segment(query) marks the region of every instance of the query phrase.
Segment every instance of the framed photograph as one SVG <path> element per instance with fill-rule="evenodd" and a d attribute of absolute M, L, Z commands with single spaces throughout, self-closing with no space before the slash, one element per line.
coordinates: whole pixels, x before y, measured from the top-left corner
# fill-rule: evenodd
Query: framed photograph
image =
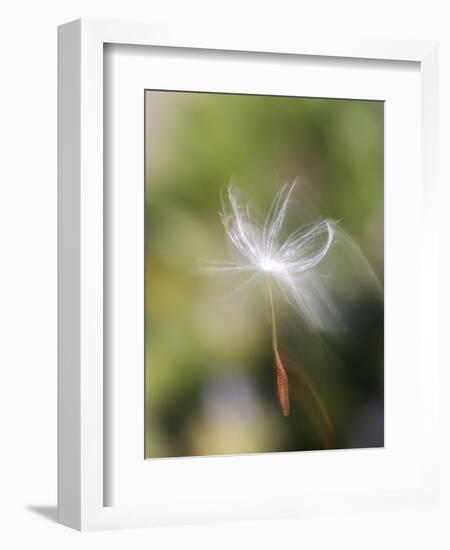
<path fill-rule="evenodd" d="M 60 523 L 82 530 L 280 517 L 433 505 L 437 500 L 438 274 L 435 235 L 437 131 L 437 44 L 422 41 L 282 39 L 236 31 L 231 37 L 225 29 L 166 29 L 152 24 L 80 20 L 59 27 L 59 346 L 58 511 Z"/>

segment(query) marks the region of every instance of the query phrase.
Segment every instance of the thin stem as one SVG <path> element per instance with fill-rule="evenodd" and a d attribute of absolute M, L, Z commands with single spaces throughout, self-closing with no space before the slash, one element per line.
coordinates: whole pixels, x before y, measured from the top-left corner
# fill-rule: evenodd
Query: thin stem
<path fill-rule="evenodd" d="M 280 406 L 284 416 L 288 416 L 290 412 L 289 391 L 288 378 L 280 357 L 278 350 L 278 343 L 276 321 L 274 303 L 270 283 L 268 280 L 268 293 L 271 313 L 272 325 L 272 344 L 275 362 L 276 384 L 276 388 Z"/>
<path fill-rule="evenodd" d="M 270 304 L 272 325 L 272 339 L 273 351 L 275 355 L 279 355 L 278 354 L 277 331 L 275 314 L 274 305 L 271 287 L 270 282 L 267 283 L 268 288 L 269 304 Z"/>
<path fill-rule="evenodd" d="M 290 371 L 290 375 L 294 376 L 293 383 L 293 389 L 297 393 L 300 388 L 306 389 L 312 399 L 313 406 L 315 405 L 317 412 L 315 413 L 311 406 L 306 405 L 308 413 L 314 422 L 318 427 L 324 448 L 328 448 L 331 446 L 333 431 L 333 427 L 326 408 L 319 395 L 313 383 L 301 367 Z M 275 310 L 274 303 L 270 281 L 267 281 L 268 295 L 271 313 L 272 329 L 272 342 L 276 379 L 276 390 L 280 406 L 284 416 L 288 416 L 290 412 L 289 385 L 287 374 L 280 357 L 278 350 L 278 341 Z"/>

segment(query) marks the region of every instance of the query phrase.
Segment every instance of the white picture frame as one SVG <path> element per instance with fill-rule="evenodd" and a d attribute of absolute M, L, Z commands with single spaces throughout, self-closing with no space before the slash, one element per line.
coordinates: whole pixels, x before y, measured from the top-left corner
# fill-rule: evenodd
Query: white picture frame
<path fill-rule="evenodd" d="M 300 494 L 280 507 L 248 494 L 249 502 L 224 504 L 212 508 L 193 501 L 175 504 L 172 510 L 160 510 L 157 506 L 128 502 L 126 506 L 105 505 L 108 478 L 105 474 L 105 406 L 104 315 L 104 141 L 104 45 L 119 44 L 274 54 L 293 56 L 304 55 L 329 58 L 356 58 L 362 60 L 407 61 L 419 64 L 421 93 L 420 112 L 422 149 L 420 155 L 421 224 L 423 243 L 427 243 L 426 257 L 421 255 L 420 272 L 429 290 L 426 299 L 420 300 L 420 316 L 427 319 L 427 325 L 421 324 L 421 345 L 427 349 L 427 371 L 419 370 L 421 380 L 420 399 L 431 425 L 437 422 L 437 409 L 434 403 L 438 386 L 438 324 L 437 251 L 434 246 L 436 227 L 427 219 L 432 219 L 437 207 L 434 191 L 437 185 L 436 170 L 438 105 L 437 98 L 438 56 L 436 42 L 350 39 L 274 38 L 237 30 L 231 37 L 226 29 L 170 29 L 146 23 L 79 20 L 60 27 L 58 37 L 59 134 L 58 263 L 59 274 L 58 429 L 58 515 L 60 523 L 82 530 L 132 527 L 182 523 L 297 515 L 304 513 L 322 513 L 324 508 L 320 494 L 303 499 Z M 396 490 L 347 495 L 341 488 L 327 496 L 327 507 L 339 507 L 341 511 L 363 507 L 367 509 L 413 503 L 418 506 L 436 501 L 439 482 L 436 465 L 435 433 L 431 430 L 428 438 L 429 446 L 421 464 L 421 481 L 419 485 Z"/>

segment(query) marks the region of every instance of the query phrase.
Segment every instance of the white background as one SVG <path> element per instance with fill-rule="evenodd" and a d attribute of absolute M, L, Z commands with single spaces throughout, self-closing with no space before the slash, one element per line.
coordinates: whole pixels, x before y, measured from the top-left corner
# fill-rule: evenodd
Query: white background
<path fill-rule="evenodd" d="M 435 38 L 441 40 L 442 66 L 446 68 L 441 77 L 441 97 L 450 97 L 450 26 L 444 1 L 386 1 L 368 2 L 342 0 L 338 2 L 249 2 L 228 0 L 224 2 L 174 1 L 101 0 L 53 2 L 46 0 L 35 2 L 19 0 L 2 8 L 0 114 L 1 155 L 0 170 L 0 460 L 0 544 L 5 548 L 107 548 L 260 548 L 301 547 L 309 549 L 322 548 L 449 548 L 450 532 L 448 528 L 450 487 L 448 467 L 443 470 L 444 500 L 448 508 L 438 511 L 406 511 L 398 513 L 289 520 L 214 526 L 201 526 L 100 533 L 77 533 L 54 523 L 56 496 L 56 25 L 81 16 L 132 19 L 160 19 L 211 23 L 232 24 L 261 25 L 270 33 L 299 33 L 316 28 L 318 34 L 359 33 L 382 36 Z M 442 369 L 442 412 L 450 421 L 449 373 Z M 442 151 L 448 151 L 449 106 L 441 101 Z M 442 423 L 443 463 L 449 462 L 449 422 Z M 444 204 L 450 204 L 450 189 L 441 187 L 443 218 L 447 218 Z M 448 288 L 443 287 L 442 312 L 450 305 Z M 441 160 L 442 181 L 450 181 L 448 165 Z M 447 240 L 443 240 L 442 256 L 449 257 Z M 449 280 L 449 264 L 446 260 L 443 280 Z M 441 221 L 442 235 L 448 237 L 450 232 Z M 446 351 L 442 364 L 450 365 Z"/>

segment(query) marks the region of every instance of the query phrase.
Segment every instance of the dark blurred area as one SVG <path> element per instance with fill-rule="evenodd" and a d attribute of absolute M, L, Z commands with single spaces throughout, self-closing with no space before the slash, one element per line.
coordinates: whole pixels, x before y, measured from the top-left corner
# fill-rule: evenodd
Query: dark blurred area
<path fill-rule="evenodd" d="M 341 276 L 346 289 L 338 305 L 346 321 L 346 330 L 317 333 L 310 329 L 289 306 L 280 311 L 280 344 L 289 366 L 291 413 L 287 418 L 280 413 L 274 389 L 271 329 L 264 296 L 258 289 L 226 298 L 237 282 L 232 279 L 198 274 L 198 262 L 204 259 L 226 259 L 228 252 L 219 216 L 220 194 L 234 178 L 264 214 L 281 184 L 300 176 L 323 216 L 337 220 L 357 243 L 382 283 L 384 266 L 384 218 L 383 193 L 384 103 L 369 101 L 147 91 L 146 98 L 146 458 L 367 447 L 379 447 L 384 445 L 384 304 L 369 285 L 356 285 L 350 273 Z M 327 427 L 321 405 L 333 428 Z M 345 264 L 340 271 L 353 269 Z"/>

